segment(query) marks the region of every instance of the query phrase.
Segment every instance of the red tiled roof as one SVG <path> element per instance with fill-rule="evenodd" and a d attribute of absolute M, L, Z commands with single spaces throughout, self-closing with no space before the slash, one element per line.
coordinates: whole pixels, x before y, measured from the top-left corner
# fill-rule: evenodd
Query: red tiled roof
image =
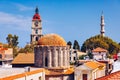
<path fill-rule="evenodd" d="M 92 50 L 92 52 L 107 52 L 107 50 L 99 47 L 97 48 Z"/>
<path fill-rule="evenodd" d="M 9 76 L 4 78 L 0 78 L 0 80 L 16 80 L 14 79 L 25 77 L 27 74 L 27 76 L 38 73 L 43 72 L 44 72 L 44 69 L 40 69 L 32 71 L 28 72 L 25 72 L 20 74 Z"/>
<path fill-rule="evenodd" d="M 51 75 L 68 75 L 68 74 L 73 74 L 74 73 L 74 68 L 63 69 L 61 68 L 61 69 L 58 69 L 58 71 L 56 71 L 56 69 L 50 70 L 49 69 L 45 69 L 45 74 L 46 76 L 51 76 Z M 62 69 L 63 71 L 61 71 Z M 65 71 L 64 71 L 65 70 Z"/>
<path fill-rule="evenodd" d="M 97 80 L 120 80 L 120 71 L 118 71 L 113 73 L 112 73 L 109 75 L 96 79 Z"/>
<path fill-rule="evenodd" d="M 12 64 L 34 64 L 34 54 L 32 53 L 19 53 L 12 62 Z"/>
<path fill-rule="evenodd" d="M 85 65 L 92 69 L 95 69 L 100 67 L 104 67 L 106 65 L 103 63 L 92 61 L 84 63 Z"/>
<path fill-rule="evenodd" d="M 33 20 L 41 20 L 40 16 L 37 12 L 33 17 Z"/>

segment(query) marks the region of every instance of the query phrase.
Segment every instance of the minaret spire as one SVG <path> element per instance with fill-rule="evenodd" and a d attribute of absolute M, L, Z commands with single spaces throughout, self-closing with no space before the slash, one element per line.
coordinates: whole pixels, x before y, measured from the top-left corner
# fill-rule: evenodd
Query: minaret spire
<path fill-rule="evenodd" d="M 105 27 L 104 18 L 103 12 L 102 10 L 101 21 L 101 25 L 100 23 L 101 28 L 101 32 L 100 30 L 101 36 L 105 36 L 105 32 L 104 25 Z"/>

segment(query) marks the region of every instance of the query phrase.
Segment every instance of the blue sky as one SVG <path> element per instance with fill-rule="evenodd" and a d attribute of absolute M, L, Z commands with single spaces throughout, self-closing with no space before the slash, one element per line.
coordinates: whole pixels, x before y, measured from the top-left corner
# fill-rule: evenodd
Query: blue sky
<path fill-rule="evenodd" d="M 120 26 L 120 0 L 0 0 L 0 42 L 6 43 L 6 38 L 8 34 L 14 34 L 19 36 L 19 46 L 22 47 L 28 42 L 30 42 L 31 26 L 32 22 L 32 18 L 34 14 L 34 9 L 35 11 L 36 6 L 38 6 L 40 15 L 42 20 L 43 34 L 55 33 L 61 35 L 67 42 L 70 41 L 78 40 L 78 41 L 80 45 L 81 46 L 85 40 L 100 33 L 100 18 L 102 11 L 104 12 L 105 22 L 105 35 L 113 39 L 114 41 L 119 42 L 120 42 L 119 34 Z"/>

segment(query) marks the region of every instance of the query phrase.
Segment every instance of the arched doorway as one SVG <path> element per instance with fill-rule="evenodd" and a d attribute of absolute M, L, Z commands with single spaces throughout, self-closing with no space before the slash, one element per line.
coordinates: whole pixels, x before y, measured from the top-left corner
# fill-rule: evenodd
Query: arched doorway
<path fill-rule="evenodd" d="M 36 41 L 38 41 L 38 37 L 36 37 Z"/>

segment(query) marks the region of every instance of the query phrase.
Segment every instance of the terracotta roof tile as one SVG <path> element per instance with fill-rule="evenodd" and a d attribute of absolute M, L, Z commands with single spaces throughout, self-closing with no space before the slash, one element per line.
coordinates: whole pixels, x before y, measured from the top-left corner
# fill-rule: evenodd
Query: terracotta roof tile
<path fill-rule="evenodd" d="M 33 65 L 34 61 L 34 54 L 32 53 L 19 53 L 12 62 L 12 64 L 27 64 L 25 63 L 30 64 L 32 63 Z"/>
<path fill-rule="evenodd" d="M 120 80 L 120 71 L 118 71 L 113 73 L 112 73 L 109 75 L 96 79 L 97 80 Z"/>
<path fill-rule="evenodd" d="M 13 80 L 18 78 L 25 77 L 27 75 L 28 76 L 34 74 L 39 73 L 44 71 L 44 69 L 40 69 L 32 71 L 29 72 L 25 72 L 20 74 L 9 76 L 4 78 L 0 78 L 0 80 Z"/>
<path fill-rule="evenodd" d="M 100 68 L 98 67 L 104 67 L 106 65 L 103 63 L 96 62 L 94 61 L 89 61 L 91 62 L 87 62 L 83 64 L 92 69 Z"/>
<path fill-rule="evenodd" d="M 73 68 L 70 68 L 66 69 L 66 70 L 62 72 L 56 71 L 54 69 L 52 70 L 45 69 L 45 74 L 48 75 L 62 75 L 73 74 L 74 73 L 74 69 Z"/>
<path fill-rule="evenodd" d="M 107 52 L 107 50 L 99 47 L 97 48 L 92 50 L 92 52 Z"/>
<path fill-rule="evenodd" d="M 38 44 L 41 45 L 48 46 L 46 45 L 51 46 L 66 46 L 67 43 L 66 42 L 62 37 L 56 34 L 47 34 L 45 35 L 39 39 Z"/>

